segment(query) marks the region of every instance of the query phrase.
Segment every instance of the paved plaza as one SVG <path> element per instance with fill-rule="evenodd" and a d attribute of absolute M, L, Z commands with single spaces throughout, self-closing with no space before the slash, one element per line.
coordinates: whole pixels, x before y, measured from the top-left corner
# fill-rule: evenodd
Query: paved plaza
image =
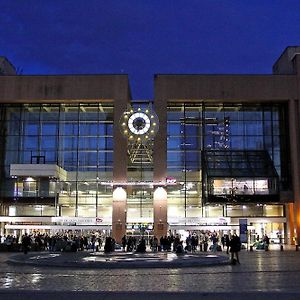
<path fill-rule="evenodd" d="M 77 264 L 68 267 L 64 266 L 50 265 L 46 266 L 36 263 L 30 265 L 25 263 L 6 263 L 16 254 L 0 253 L 1 274 L 0 279 L 0 299 L 7 299 L 11 300 L 20 299 L 53 299 L 57 300 L 64 299 L 150 299 L 205 299 L 209 300 L 218 299 L 256 299 L 260 300 L 268 298 L 276 300 L 291 299 L 300 300 L 300 251 L 295 251 L 295 247 L 288 250 L 285 246 L 284 252 L 274 248 L 269 251 L 251 251 L 243 250 L 240 254 L 241 265 L 221 264 L 184 266 L 156 267 L 139 267 L 132 265 L 125 268 L 105 268 L 96 266 L 84 267 L 79 258 Z M 227 259 L 226 255 L 223 251 L 222 255 Z M 31 255 L 25 259 L 30 259 Z"/>
<path fill-rule="evenodd" d="M 12 255 L 7 259 L 7 262 L 13 264 L 22 264 L 40 267 L 45 267 L 84 268 L 88 268 L 93 269 L 97 268 L 106 269 L 122 269 L 168 268 L 175 268 L 198 267 L 219 265 L 231 263 L 230 262 L 228 255 L 208 252 L 187 253 L 178 255 L 172 252 L 153 252 L 149 251 L 145 253 L 137 253 L 118 251 L 108 254 L 101 252 L 82 251 L 78 252 L 56 252 L 54 253 L 45 251 L 37 253 L 33 252 L 26 255 L 22 254 Z"/>

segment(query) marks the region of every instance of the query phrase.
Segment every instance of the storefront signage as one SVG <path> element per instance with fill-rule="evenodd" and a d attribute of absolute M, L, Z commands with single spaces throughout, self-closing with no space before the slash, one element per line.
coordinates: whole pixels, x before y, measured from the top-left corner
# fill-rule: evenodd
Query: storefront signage
<path fill-rule="evenodd" d="M 171 178 L 166 178 L 166 182 L 160 181 L 161 182 L 145 181 L 126 182 L 120 182 L 106 181 L 102 181 L 98 183 L 101 185 L 114 187 L 112 186 L 147 186 L 152 187 L 157 186 L 176 185 L 177 183 L 176 179 L 169 177 Z"/>
<path fill-rule="evenodd" d="M 177 183 L 176 178 L 172 177 L 167 177 L 166 180 L 166 184 L 168 185 L 172 185 Z"/>
<path fill-rule="evenodd" d="M 54 223 L 58 223 L 68 225 L 98 225 L 107 224 L 111 223 L 111 219 L 105 219 L 97 217 L 98 218 L 80 217 L 52 217 L 52 222 Z"/>
<path fill-rule="evenodd" d="M 212 218 L 202 218 L 196 217 L 178 218 L 173 217 L 169 218 L 169 224 L 172 225 L 184 224 L 185 225 L 229 225 L 230 223 L 230 218 L 226 217 Z"/>

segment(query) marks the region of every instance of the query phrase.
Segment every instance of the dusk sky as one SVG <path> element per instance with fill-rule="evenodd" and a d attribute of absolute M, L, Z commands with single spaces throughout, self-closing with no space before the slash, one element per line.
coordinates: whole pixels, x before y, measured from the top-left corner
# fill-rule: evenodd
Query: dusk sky
<path fill-rule="evenodd" d="M 222 0 L 110 0 L 0 0 L 0 55 L 8 58 L 23 75 L 72 74 L 116 74 L 123 73 L 129 75 L 133 99 L 153 99 L 153 76 L 158 73 L 183 74 L 193 73 L 206 74 L 252 74 L 271 73 L 272 65 L 286 47 L 300 45 L 300 0 L 294 0 Z"/>

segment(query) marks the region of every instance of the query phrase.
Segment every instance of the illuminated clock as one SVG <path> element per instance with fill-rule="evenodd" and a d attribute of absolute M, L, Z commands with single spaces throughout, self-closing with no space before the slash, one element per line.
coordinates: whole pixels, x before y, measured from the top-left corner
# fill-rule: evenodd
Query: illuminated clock
<path fill-rule="evenodd" d="M 132 114 L 128 120 L 128 127 L 130 131 L 134 134 L 140 135 L 144 134 L 148 132 L 151 126 L 151 123 L 149 118 L 146 113 L 141 112 L 137 112 L 133 114 Z"/>
<path fill-rule="evenodd" d="M 158 130 L 158 118 L 156 114 L 149 108 L 144 109 L 140 108 L 134 109 L 130 107 L 127 111 L 124 112 L 120 120 L 121 131 L 124 136 L 128 138 L 129 142 L 140 143 L 145 143 L 149 141 L 154 137 Z"/>

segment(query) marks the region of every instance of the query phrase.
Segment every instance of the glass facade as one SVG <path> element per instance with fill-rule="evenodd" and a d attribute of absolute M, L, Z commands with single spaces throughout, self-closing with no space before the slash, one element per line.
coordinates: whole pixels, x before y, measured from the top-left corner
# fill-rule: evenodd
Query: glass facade
<path fill-rule="evenodd" d="M 235 218 L 285 217 L 284 205 L 279 204 L 279 190 L 289 189 L 287 143 L 288 139 L 285 121 L 286 107 L 278 104 L 268 105 L 216 104 L 195 102 L 169 102 L 167 112 L 167 182 L 172 183 L 166 185 L 167 193 L 167 221 L 172 229 L 173 224 L 190 225 L 194 222 L 202 223 L 201 218 Z M 1 196 L 10 216 L 46 216 L 100 218 L 106 220 L 105 224 L 112 224 L 114 188 L 113 184 L 114 142 L 114 126 L 120 126 L 114 124 L 114 103 L 105 102 L 94 104 L 6 104 L 1 106 L 1 141 L 3 146 L 1 154 Z M 153 235 L 154 216 L 153 141 L 144 144 L 128 143 L 126 161 L 127 167 L 126 199 L 125 210 L 126 230 L 133 233 L 144 226 L 149 229 L 148 233 Z M 14 171 L 17 166 L 23 166 L 24 171 L 21 175 Z M 280 230 L 284 231 L 282 223 L 274 223 Z M 38 168 L 43 165 L 47 167 L 42 171 Z"/>
<path fill-rule="evenodd" d="M 168 177 L 175 179 L 177 184 L 168 187 L 168 217 L 174 218 L 178 216 L 186 218 L 195 217 L 229 216 L 232 212 L 225 203 L 233 202 L 242 217 L 246 211 L 238 209 L 239 203 L 251 202 L 248 206 L 248 215 L 263 216 L 264 212 L 256 207 L 256 203 L 264 203 L 267 196 L 269 201 L 275 203 L 279 200 L 279 188 L 284 189 L 290 188 L 287 168 L 289 164 L 286 146 L 288 141 L 286 121 L 286 106 L 278 104 L 263 105 L 229 104 L 219 104 L 193 101 L 193 102 L 168 102 L 167 125 L 167 165 Z M 214 206 L 211 195 L 216 196 L 224 194 L 232 197 L 222 198 L 223 205 Z M 210 156 L 206 153 L 215 153 Z M 251 198 L 254 194 L 258 197 Z M 230 156 L 230 160 L 225 156 Z M 279 205 L 281 210 L 283 205 Z M 278 215 L 283 216 L 283 212 Z"/>
<path fill-rule="evenodd" d="M 113 103 L 98 103 L 96 104 L 19 104 L 1 106 L 2 141 L 3 147 L 1 172 L 6 180 L 2 180 L 1 194 L 11 205 L 16 204 L 16 215 L 31 215 L 33 211 L 27 212 L 20 204 L 27 204 L 42 203 L 42 206 L 36 208 L 40 215 L 91 216 L 111 216 L 112 187 L 100 185 L 101 180 L 112 180 L 113 162 Z M 46 177 L 41 174 L 36 176 L 11 176 L 11 166 L 16 164 L 32 164 L 41 165 L 41 164 L 58 166 L 64 174 L 63 180 L 60 176 L 50 176 Z M 52 211 L 55 205 L 56 212 Z"/>

